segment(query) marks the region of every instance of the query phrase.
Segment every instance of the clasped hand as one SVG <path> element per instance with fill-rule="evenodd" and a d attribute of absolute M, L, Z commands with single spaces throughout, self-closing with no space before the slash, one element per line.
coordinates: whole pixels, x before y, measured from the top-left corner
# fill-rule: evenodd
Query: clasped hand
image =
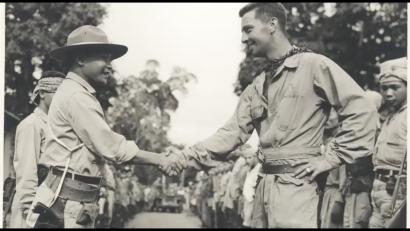
<path fill-rule="evenodd" d="M 159 168 L 162 172 L 168 176 L 176 176 L 180 174 L 186 167 L 187 169 L 187 162 L 186 158 L 181 151 L 175 148 L 170 148 L 164 153 L 159 162 Z"/>

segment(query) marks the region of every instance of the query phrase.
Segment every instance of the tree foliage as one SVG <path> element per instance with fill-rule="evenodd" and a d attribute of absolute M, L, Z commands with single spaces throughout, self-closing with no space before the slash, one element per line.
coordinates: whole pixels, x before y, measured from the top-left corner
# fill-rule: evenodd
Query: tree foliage
<path fill-rule="evenodd" d="M 305 46 L 319 53 L 327 56 L 337 63 L 353 77 L 358 84 L 362 86 L 366 85 L 373 90 L 375 86 L 374 77 L 379 73 L 378 64 L 386 60 L 406 56 L 407 46 L 407 3 L 297 3 L 289 2 L 284 4 L 288 11 L 288 22 L 287 31 L 293 43 L 300 46 Z M 260 73 L 261 61 L 247 57 L 241 64 L 235 91 L 238 95 L 256 76 L 246 73 Z"/>
<path fill-rule="evenodd" d="M 179 67 L 175 67 L 170 77 L 165 81 L 160 81 L 157 70 L 148 68 L 140 73 L 139 76 L 130 76 L 125 78 L 118 82 L 117 89 L 118 97 L 109 99 L 112 106 L 108 108 L 107 115 L 107 120 L 114 131 L 124 135 L 127 139 L 135 141 L 140 149 L 161 153 L 168 147 L 173 145 L 169 140 L 167 136 L 170 124 L 171 113 L 175 111 L 178 107 L 178 101 L 173 93 L 176 91 L 186 92 L 185 84 L 196 79 L 195 75 Z M 151 167 L 142 167 L 135 168 L 138 177 L 144 182 L 151 182 L 158 177 L 160 173 Z"/>
<path fill-rule="evenodd" d="M 5 68 L 5 106 L 7 110 L 22 117 L 26 116 L 32 109 L 28 103 L 31 92 L 36 81 L 35 75 L 45 69 L 65 72 L 64 68 L 58 62 L 47 57 L 47 53 L 53 49 L 65 45 L 67 35 L 73 30 L 78 27 L 86 24 L 91 25 L 97 25 L 101 23 L 106 13 L 106 9 L 101 5 L 97 3 L 16 3 L 6 3 L 6 46 L 5 55 L 6 59 Z"/>

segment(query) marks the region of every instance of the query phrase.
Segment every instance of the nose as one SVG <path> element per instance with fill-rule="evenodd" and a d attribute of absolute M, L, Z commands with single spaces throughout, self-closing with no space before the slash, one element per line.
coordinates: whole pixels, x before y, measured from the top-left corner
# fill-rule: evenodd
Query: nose
<path fill-rule="evenodd" d="M 385 92 L 384 90 L 384 97 L 386 100 L 390 100 L 394 98 L 394 92 L 393 90 L 389 88 L 389 90 L 388 88 Z"/>
<path fill-rule="evenodd" d="M 248 41 L 248 37 L 246 33 L 243 32 L 242 35 L 241 41 L 242 43 L 246 43 Z"/>

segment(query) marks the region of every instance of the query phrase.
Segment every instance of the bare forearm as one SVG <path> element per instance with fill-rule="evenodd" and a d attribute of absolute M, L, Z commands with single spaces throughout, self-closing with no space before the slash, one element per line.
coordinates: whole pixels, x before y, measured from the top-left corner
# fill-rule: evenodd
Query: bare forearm
<path fill-rule="evenodd" d="M 152 152 L 141 150 L 139 150 L 135 156 L 135 157 L 131 159 L 128 163 L 132 164 L 143 165 L 151 165 L 158 166 L 160 163 L 160 161 L 163 157 L 164 156 L 153 152 Z"/>

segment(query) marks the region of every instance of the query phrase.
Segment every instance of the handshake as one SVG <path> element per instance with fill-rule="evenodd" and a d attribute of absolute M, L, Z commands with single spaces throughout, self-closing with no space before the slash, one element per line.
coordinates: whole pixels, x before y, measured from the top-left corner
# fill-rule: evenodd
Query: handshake
<path fill-rule="evenodd" d="M 187 154 L 182 151 L 175 148 L 170 148 L 164 153 L 163 153 L 158 163 L 158 167 L 165 175 L 170 176 L 176 176 L 180 174 L 183 170 L 189 166 L 188 162 L 189 158 Z"/>

